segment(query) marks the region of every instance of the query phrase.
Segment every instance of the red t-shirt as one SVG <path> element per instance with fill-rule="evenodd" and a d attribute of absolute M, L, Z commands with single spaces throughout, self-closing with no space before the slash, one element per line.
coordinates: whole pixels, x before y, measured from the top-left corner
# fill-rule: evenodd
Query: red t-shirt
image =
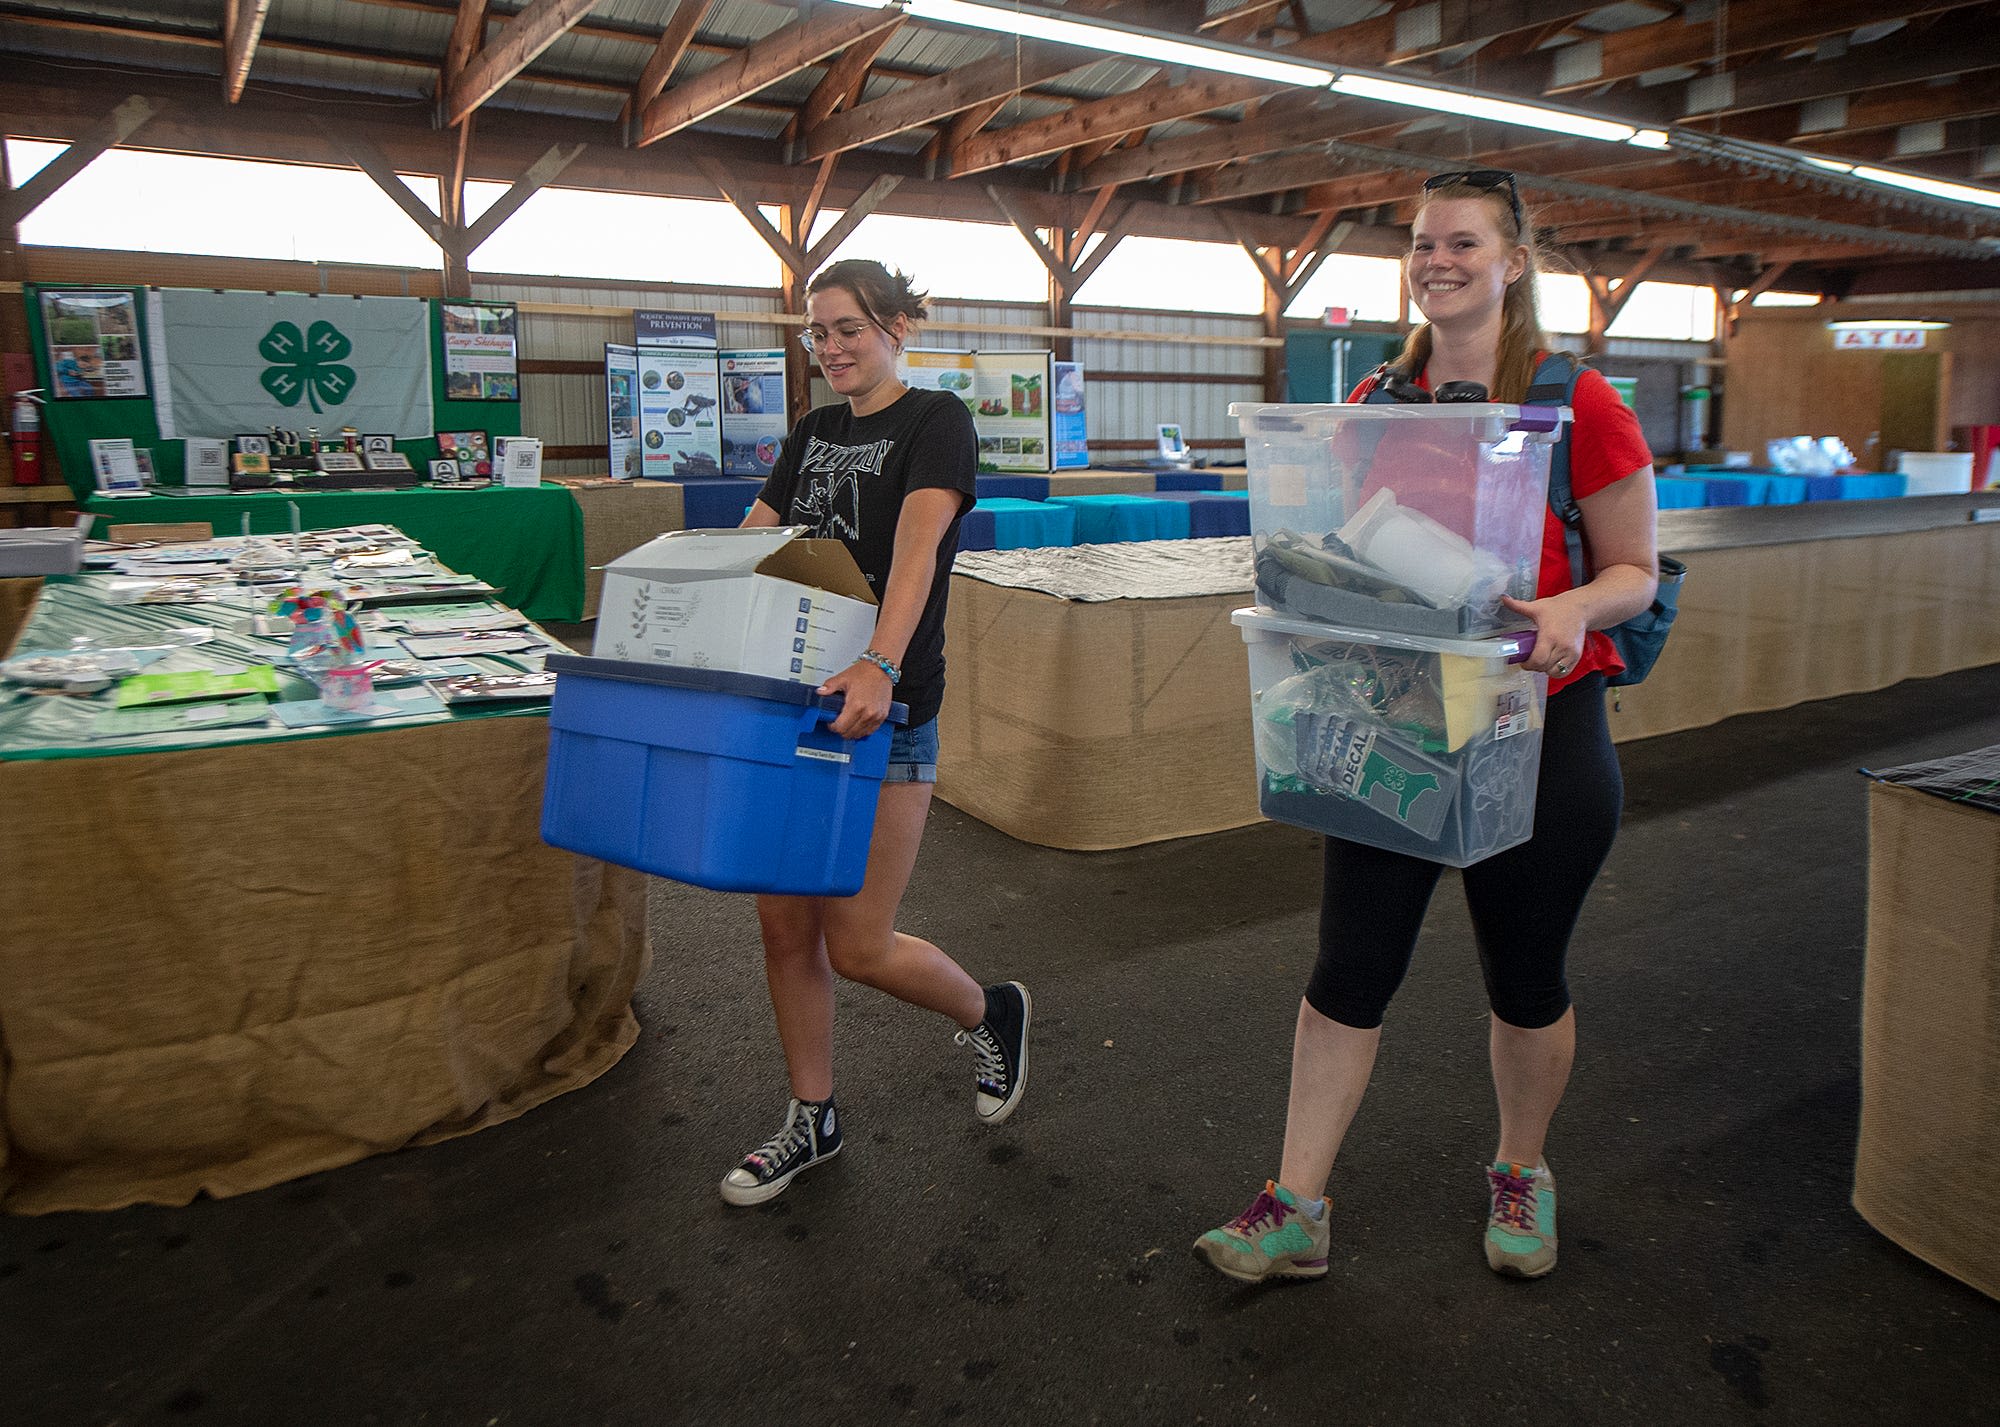
<path fill-rule="evenodd" d="M 1651 476 L 1652 458 L 1636 417 L 1601 374 L 1585 366 L 1578 376 L 1572 403 L 1574 418 L 1569 435 L 1571 490 L 1578 501 L 1642 470 Z M 1563 525 L 1551 508 L 1545 515 L 1542 558 L 1537 579 L 1537 598 L 1546 598 L 1574 588 Z M 1587 633 L 1584 649 L 1575 667 L 1561 678 L 1550 675 L 1551 694 L 1591 672 L 1618 673 L 1625 667 L 1604 631 L 1594 630 Z M 1358 384 L 1348 399 L 1360 402 L 1374 387 L 1372 375 Z M 1427 375 L 1419 372 L 1416 384 L 1428 390 Z"/>

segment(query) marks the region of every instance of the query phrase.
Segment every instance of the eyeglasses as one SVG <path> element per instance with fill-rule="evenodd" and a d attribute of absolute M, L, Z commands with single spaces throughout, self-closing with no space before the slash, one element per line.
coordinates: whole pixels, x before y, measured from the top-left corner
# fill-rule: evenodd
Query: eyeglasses
<path fill-rule="evenodd" d="M 831 329 L 819 325 L 809 326 L 800 333 L 798 340 L 809 353 L 818 353 L 834 345 L 843 350 L 852 350 L 857 342 L 870 328 L 880 325 L 871 321 L 849 320 L 835 324 Z"/>
<path fill-rule="evenodd" d="M 1484 191 L 1504 190 L 1508 198 L 1517 233 L 1525 237 L 1525 223 L 1515 175 L 1510 171 L 1491 169 L 1474 169 L 1439 173 L 1425 180 L 1422 186 L 1424 193 L 1461 185 Z"/>

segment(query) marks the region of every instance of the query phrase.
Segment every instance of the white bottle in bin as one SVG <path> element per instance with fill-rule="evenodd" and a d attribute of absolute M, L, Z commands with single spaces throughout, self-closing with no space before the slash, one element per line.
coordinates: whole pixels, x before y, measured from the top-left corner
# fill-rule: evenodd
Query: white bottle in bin
<path fill-rule="evenodd" d="M 1419 511 L 1398 503 L 1392 490 L 1385 486 L 1368 499 L 1338 531 L 1339 538 L 1362 560 L 1440 609 L 1491 606 L 1506 589 L 1510 572 L 1503 562 Z"/>

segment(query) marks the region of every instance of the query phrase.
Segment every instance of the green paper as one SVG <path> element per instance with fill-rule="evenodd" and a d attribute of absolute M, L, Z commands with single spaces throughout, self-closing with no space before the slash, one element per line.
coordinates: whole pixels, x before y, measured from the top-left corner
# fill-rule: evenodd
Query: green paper
<path fill-rule="evenodd" d="M 119 683 L 115 703 L 119 709 L 193 700 L 229 699 L 239 695 L 275 695 L 278 691 L 276 671 L 270 665 L 255 665 L 236 672 L 225 673 L 212 670 L 198 670 L 140 675 L 127 678 Z"/>
<path fill-rule="evenodd" d="M 230 727 L 264 723 L 268 717 L 269 705 L 261 697 L 251 697 L 218 703 L 202 703 L 166 708 L 137 707 L 102 709 L 91 727 L 91 737 L 98 738 L 141 736 L 179 732 L 190 729 Z"/>

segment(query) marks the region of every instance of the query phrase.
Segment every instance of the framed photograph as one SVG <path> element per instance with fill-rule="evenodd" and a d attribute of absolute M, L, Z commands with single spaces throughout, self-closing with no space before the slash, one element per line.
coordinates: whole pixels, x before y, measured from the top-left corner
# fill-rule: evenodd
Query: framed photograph
<path fill-rule="evenodd" d="M 77 289 L 41 291 L 40 306 L 51 396 L 58 400 L 95 400 L 115 398 L 145 398 L 149 391 L 138 325 L 136 294 L 126 289 Z"/>
<path fill-rule="evenodd" d="M 439 304 L 444 383 L 447 400 L 519 402 L 518 317 L 515 304 L 447 299 Z"/>
<path fill-rule="evenodd" d="M 409 458 L 402 453 L 391 450 L 368 450 L 363 452 L 363 459 L 367 469 L 371 471 L 410 471 L 414 469 Z"/>
<path fill-rule="evenodd" d="M 237 451 L 242 454 L 256 454 L 268 456 L 270 452 L 270 438 L 263 434 L 242 434 L 234 438 Z"/>
<path fill-rule="evenodd" d="M 455 484 L 460 480 L 459 464 L 456 460 L 448 458 L 440 458 L 429 461 L 429 476 L 433 482 Z"/>
<path fill-rule="evenodd" d="M 267 476 L 271 474 L 270 458 L 266 452 L 238 452 L 233 458 L 233 469 L 235 474 L 242 475 Z"/>
<path fill-rule="evenodd" d="M 150 448 L 134 448 L 134 459 L 144 485 L 151 486 L 157 482 L 152 452 Z"/>
<path fill-rule="evenodd" d="M 137 452 L 132 441 L 124 438 L 97 438 L 89 442 L 95 481 L 100 494 L 130 494 L 143 491 L 143 480 L 137 460 Z"/>
<path fill-rule="evenodd" d="M 1157 429 L 1157 448 L 1159 458 L 1169 461 L 1185 460 L 1190 452 L 1179 424 L 1158 424 Z"/>
<path fill-rule="evenodd" d="M 366 434 L 361 439 L 361 450 L 365 453 L 387 453 L 394 449 L 394 436 L 390 434 Z"/>
<path fill-rule="evenodd" d="M 337 450 L 322 450 L 315 459 L 317 469 L 323 472 L 354 472 L 366 469 L 361 456 L 355 453 Z"/>

